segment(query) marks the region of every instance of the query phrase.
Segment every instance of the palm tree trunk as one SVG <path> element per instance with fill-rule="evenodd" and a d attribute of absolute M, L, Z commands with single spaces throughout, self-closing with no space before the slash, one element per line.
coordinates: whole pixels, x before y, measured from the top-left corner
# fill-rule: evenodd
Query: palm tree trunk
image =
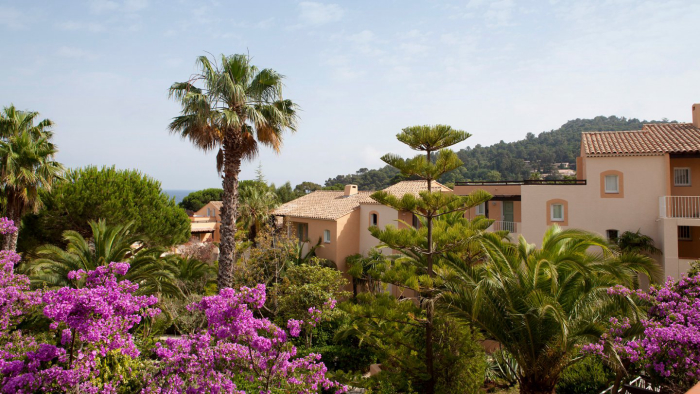
<path fill-rule="evenodd" d="M 221 215 L 221 228 L 220 226 L 221 235 L 218 280 L 218 285 L 219 289 L 227 288 L 233 286 L 233 270 L 236 259 L 236 253 L 235 236 L 237 228 L 236 225 L 238 202 L 238 179 L 240 171 L 241 161 L 240 155 L 236 155 L 235 143 L 228 137 L 224 142 L 224 152 L 223 197 Z"/>
<path fill-rule="evenodd" d="M 10 192 L 7 197 L 7 217 L 14 222 L 15 226 L 19 229 L 21 222 L 21 209 L 18 205 L 17 197 L 15 199 L 14 193 Z M 11 234 L 7 234 L 3 236 L 3 242 L 2 249 L 6 250 L 15 251 L 17 247 L 18 236 L 19 230 Z"/>
<path fill-rule="evenodd" d="M 523 377 L 520 383 L 520 394 L 554 394 L 555 392 L 556 383 L 557 379 L 534 379 Z"/>

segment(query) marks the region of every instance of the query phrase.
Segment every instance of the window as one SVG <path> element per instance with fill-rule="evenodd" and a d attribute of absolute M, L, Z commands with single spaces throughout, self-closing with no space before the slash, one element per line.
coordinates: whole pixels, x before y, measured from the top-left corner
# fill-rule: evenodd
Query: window
<path fill-rule="evenodd" d="M 211 217 L 212 216 L 211 213 L 211 209 L 209 208 L 207 208 L 207 217 Z"/>
<path fill-rule="evenodd" d="M 564 208 L 563 204 L 552 204 L 551 207 L 551 220 L 554 221 L 564 221 Z"/>
<path fill-rule="evenodd" d="M 379 214 L 374 213 L 370 214 L 370 225 L 373 226 L 377 226 L 378 222 L 378 215 Z"/>
<path fill-rule="evenodd" d="M 619 179 L 618 175 L 606 175 L 604 179 L 605 179 L 605 193 L 619 193 Z"/>
<path fill-rule="evenodd" d="M 306 242 L 308 238 L 308 224 L 304 223 L 298 223 L 297 226 L 297 235 L 300 242 Z"/>
<path fill-rule="evenodd" d="M 691 186 L 690 168 L 674 168 L 674 186 Z"/>
<path fill-rule="evenodd" d="M 330 230 L 324 230 L 324 243 L 330 243 L 331 241 L 331 235 Z"/>
<path fill-rule="evenodd" d="M 691 233 L 691 227 L 689 226 L 678 226 L 678 239 L 681 240 L 688 241 L 692 240 Z"/>
<path fill-rule="evenodd" d="M 614 242 L 618 239 L 619 231 L 617 230 L 609 229 L 611 230 L 606 230 L 606 235 L 608 240 L 612 242 Z"/>
<path fill-rule="evenodd" d="M 476 206 L 476 215 L 485 215 L 486 213 L 486 203 L 482 203 Z"/>
<path fill-rule="evenodd" d="M 417 229 L 420 228 L 420 221 L 417 215 L 414 214 L 412 220 L 412 226 Z"/>

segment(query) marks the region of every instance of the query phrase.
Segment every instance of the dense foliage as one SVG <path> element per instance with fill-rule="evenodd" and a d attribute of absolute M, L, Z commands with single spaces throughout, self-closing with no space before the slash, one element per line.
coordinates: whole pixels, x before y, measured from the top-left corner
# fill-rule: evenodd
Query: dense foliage
<path fill-rule="evenodd" d="M 210 188 L 192 192 L 184 197 L 178 205 L 184 209 L 195 212 L 211 201 L 222 201 L 223 189 L 217 188 Z"/>
<path fill-rule="evenodd" d="M 140 236 L 148 245 L 169 246 L 186 242 L 190 236 L 190 223 L 186 213 L 162 190 L 159 182 L 135 170 L 119 170 L 112 166 L 100 168 L 89 166 L 67 171 L 64 181 L 57 183 L 51 191 L 43 194 L 44 208 L 36 215 L 26 217 L 24 222 L 28 228 L 20 236 L 21 250 L 27 251 L 39 245 L 48 244 L 61 245 L 64 241 L 62 237 L 64 231 L 71 230 L 87 238 L 93 232 L 88 222 L 103 219 L 112 224 L 125 224 L 133 221 L 132 233 Z"/>

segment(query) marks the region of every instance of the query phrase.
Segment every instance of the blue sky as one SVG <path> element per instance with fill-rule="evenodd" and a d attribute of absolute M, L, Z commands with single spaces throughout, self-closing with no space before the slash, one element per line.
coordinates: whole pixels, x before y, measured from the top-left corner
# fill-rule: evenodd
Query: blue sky
<path fill-rule="evenodd" d="M 332 176 L 381 166 L 380 155 L 389 152 L 411 154 L 395 140 L 395 134 L 408 125 L 443 123 L 471 132 L 473 137 L 456 148 L 522 139 L 526 133 L 555 129 L 569 119 L 608 115 L 689 121 L 691 104 L 700 101 L 700 2 L 684 1 L 357 1 L 332 2 L 292 1 L 160 1 L 156 0 L 0 1 L 0 104 L 33 110 L 56 122 L 55 137 L 60 149 L 58 159 L 71 168 L 93 164 L 138 169 L 162 182 L 165 189 L 195 189 L 220 186 L 212 154 L 206 154 L 167 132 L 167 124 L 179 111 L 178 105 L 167 99 L 167 90 L 172 82 L 186 80 L 195 70 L 195 58 L 207 52 L 218 55 L 249 52 L 258 67 L 275 69 L 286 76 L 285 97 L 297 101 L 302 108 L 298 133 L 286 137 L 282 155 L 263 150 L 256 161 L 244 165 L 242 178 L 251 178 L 260 161 L 267 179 L 279 184 L 289 180 L 294 184 L 307 180 L 320 183 Z"/>

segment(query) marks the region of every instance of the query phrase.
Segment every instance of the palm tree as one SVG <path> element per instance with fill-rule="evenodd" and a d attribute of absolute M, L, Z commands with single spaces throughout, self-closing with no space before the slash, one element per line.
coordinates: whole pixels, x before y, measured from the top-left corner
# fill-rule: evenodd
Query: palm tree
<path fill-rule="evenodd" d="M 616 239 L 614 241 L 620 249 L 622 253 L 634 253 L 652 255 L 660 254 L 661 250 L 655 247 L 653 238 L 641 233 L 639 229 L 635 232 L 627 231 L 623 233 Z"/>
<path fill-rule="evenodd" d="M 56 180 L 61 178 L 64 169 L 61 164 L 52 160 L 58 149 L 51 141 L 53 134 L 50 129 L 53 125 L 52 121 L 46 119 L 34 124 L 39 114 L 38 112 L 19 111 L 11 105 L 4 108 L 0 116 L 0 182 L 5 202 L 5 215 L 19 227 L 22 216 L 29 211 L 36 211 L 41 207 L 40 190 L 50 190 L 52 185 Z M 3 249 L 15 251 L 17 245 L 18 231 L 3 238 Z"/>
<path fill-rule="evenodd" d="M 608 249 L 606 241 L 597 235 L 578 230 L 563 230 L 557 226 L 551 226 L 544 236 L 541 250 L 527 243 L 521 235 L 517 244 L 497 241 L 493 238 L 482 238 L 488 260 L 481 264 L 473 265 L 450 261 L 453 275 L 446 284 L 449 291 L 443 294 L 442 300 L 451 313 L 470 322 L 485 332 L 487 336 L 499 342 L 504 350 L 510 353 L 518 367 L 516 373 L 521 393 L 553 393 L 560 373 L 568 366 L 580 360 L 579 347 L 584 344 L 596 342 L 606 330 L 610 318 L 628 316 L 634 319 L 643 315 L 641 308 L 628 298 L 608 294 L 608 289 L 618 284 L 636 288 L 638 274 L 644 274 L 657 281 L 661 271 L 653 260 L 643 255 L 615 255 Z"/>
<path fill-rule="evenodd" d="M 182 105 L 181 115 L 174 118 L 169 126 L 171 132 L 188 139 L 197 147 L 206 151 L 217 149 L 217 170 L 223 175 L 223 204 L 221 212 L 221 236 L 218 283 L 220 288 L 231 287 L 233 282 L 233 267 L 236 260 L 235 235 L 238 204 L 238 181 L 242 160 L 250 160 L 256 156 L 260 144 L 270 147 L 279 153 L 282 143 L 282 137 L 285 130 L 296 131 L 297 115 L 297 104 L 282 98 L 283 76 L 271 69 L 260 70 L 250 63 L 250 57 L 245 55 L 221 56 L 221 64 L 212 63 L 205 55 L 198 58 L 197 63 L 202 71 L 185 82 L 173 83 L 168 94 Z"/>
<path fill-rule="evenodd" d="M 77 232 L 69 230 L 64 232 L 63 237 L 67 244 L 65 250 L 53 245 L 45 245 L 38 248 L 36 254 L 38 258 L 29 262 L 21 269 L 29 275 L 33 286 L 50 288 L 75 287 L 76 283 L 67 277 L 69 272 L 81 269 L 86 271 L 115 262 L 128 262 L 131 268 L 123 278 L 139 285 L 138 294 L 153 294 L 157 293 L 180 296 L 181 293 L 174 280 L 178 270 L 170 257 L 163 257 L 165 250 L 161 248 L 151 248 L 135 249 L 131 245 L 142 244 L 141 240 L 133 235 L 131 231 L 132 224 L 109 226 L 103 219 L 98 222 L 91 221 L 92 237 L 89 241 Z"/>
<path fill-rule="evenodd" d="M 249 230 L 248 233 L 249 240 L 252 241 L 254 246 L 256 245 L 255 239 L 257 234 L 270 219 L 272 211 L 278 204 L 276 194 L 272 191 L 264 184 L 256 184 L 250 187 L 242 188 L 240 195 L 242 212 L 241 216 L 244 226 Z"/>

